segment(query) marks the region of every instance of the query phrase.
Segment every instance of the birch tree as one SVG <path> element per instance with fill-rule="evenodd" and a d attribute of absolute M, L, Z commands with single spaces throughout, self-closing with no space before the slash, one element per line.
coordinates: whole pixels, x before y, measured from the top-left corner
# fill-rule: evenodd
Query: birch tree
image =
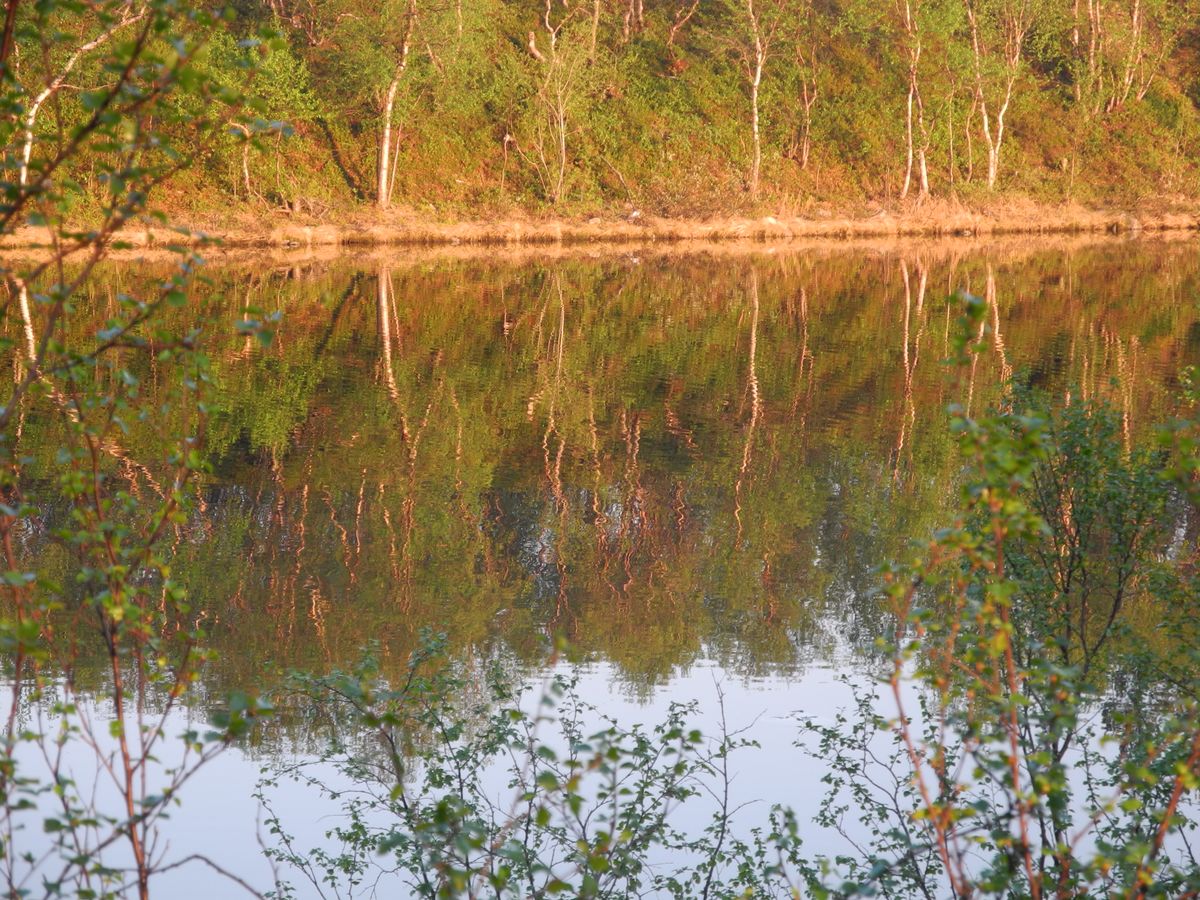
<path fill-rule="evenodd" d="M 813 111 L 820 95 L 818 72 L 819 49 L 826 35 L 812 0 L 800 0 L 794 15 L 795 28 L 791 36 L 796 81 L 799 121 L 795 136 L 784 156 L 797 162 L 801 170 L 807 169 L 811 157 L 812 139 Z"/>
<path fill-rule="evenodd" d="M 923 0 L 896 0 L 895 7 L 906 67 L 907 81 L 907 92 L 905 112 L 906 142 L 906 168 L 900 199 L 907 198 L 911 188 L 915 161 L 919 182 L 919 199 L 925 199 L 930 192 L 927 157 L 929 138 L 920 80 L 920 64 L 924 46 L 924 34 L 921 18 L 923 11 Z"/>
<path fill-rule="evenodd" d="M 761 91 L 768 63 L 772 58 L 779 29 L 789 11 L 785 6 L 785 0 L 723 0 L 729 15 L 728 30 L 718 34 L 718 42 L 730 48 L 746 84 L 750 109 L 751 162 L 747 188 L 752 199 L 759 196 L 762 156 Z"/>
<path fill-rule="evenodd" d="M 1006 120 L 1022 70 L 1024 43 L 1034 20 L 1035 5 L 1032 0 L 964 0 L 973 59 L 974 89 L 974 102 L 979 114 L 987 153 L 987 187 L 994 191 L 998 177 L 1003 144 L 1006 133 Z"/>
<path fill-rule="evenodd" d="M 381 125 L 378 152 L 378 163 L 376 183 L 376 206 L 382 211 L 390 206 L 395 175 L 392 161 L 393 119 L 397 92 L 407 70 L 417 21 L 417 0 L 406 0 L 398 43 L 395 48 L 392 73 L 383 97 L 381 107 Z"/>
<path fill-rule="evenodd" d="M 27 100 L 20 117 L 20 149 L 17 163 L 19 187 L 28 186 L 37 134 L 37 120 L 44 106 L 65 89 L 84 90 L 74 79 L 91 56 L 147 15 L 146 7 L 137 0 L 121 0 L 121 2 L 103 5 L 96 10 L 94 20 L 84 20 L 90 28 L 72 36 L 61 30 L 60 26 L 39 16 L 38 29 L 43 41 L 40 54 L 30 54 L 41 63 L 27 66 L 17 79 L 24 82 Z M 5 19 L 15 19 L 14 14 Z"/>
<path fill-rule="evenodd" d="M 1194 0 L 1072 0 L 1069 39 L 1074 98 L 1091 117 L 1117 110 L 1132 100 L 1142 100 L 1176 48 L 1186 28 L 1194 23 L 1200 7 Z"/>
<path fill-rule="evenodd" d="M 665 51 L 668 73 L 674 75 L 679 74 L 685 66 L 678 54 L 678 42 L 680 35 L 699 9 L 700 0 L 681 0 L 676 6 L 669 26 L 665 44 Z"/>
<path fill-rule="evenodd" d="M 558 204 L 564 196 L 569 163 L 568 140 L 573 125 L 572 114 L 578 99 L 590 53 L 575 38 L 573 21 L 577 8 L 551 0 L 545 0 L 539 29 L 528 32 L 527 49 L 536 66 L 536 108 L 533 124 L 524 146 L 517 144 L 517 150 L 535 171 L 547 200 L 552 204 Z"/>

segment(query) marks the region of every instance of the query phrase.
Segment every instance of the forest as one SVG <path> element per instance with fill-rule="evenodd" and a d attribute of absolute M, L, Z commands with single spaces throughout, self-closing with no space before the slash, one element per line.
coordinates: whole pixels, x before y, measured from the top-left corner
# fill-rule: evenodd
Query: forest
<path fill-rule="evenodd" d="M 194 71 L 252 99 L 241 115 L 217 122 L 217 139 L 175 145 L 191 158 L 191 176 L 162 186 L 158 205 L 200 224 L 239 215 L 250 221 L 409 215 L 448 219 L 520 212 L 548 216 L 712 216 L 742 212 L 819 217 L 944 203 L 992 209 L 1012 201 L 1128 208 L 1184 207 L 1200 190 L 1200 31 L 1197 0 L 540 0 L 245 0 L 195 34 Z M 11 3 L 7 33 L 16 37 L 13 74 L 31 101 L 19 113 L 15 179 L 23 185 L 88 112 L 89 100 L 106 84 L 104 45 L 125 40 L 146 17 L 145 0 L 104 0 L 79 17 L 73 8 Z M 93 157 L 75 158 L 66 207 L 80 222 L 95 219 L 104 194 Z"/>

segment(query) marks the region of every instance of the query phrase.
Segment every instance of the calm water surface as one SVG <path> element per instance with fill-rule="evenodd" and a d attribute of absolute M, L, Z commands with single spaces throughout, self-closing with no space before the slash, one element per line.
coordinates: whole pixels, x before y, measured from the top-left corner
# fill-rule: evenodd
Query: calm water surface
<path fill-rule="evenodd" d="M 888 625 L 873 596 L 874 568 L 947 520 L 960 464 L 945 424 L 948 403 L 978 411 L 996 398 L 1002 381 L 1019 372 L 1053 395 L 1107 396 L 1123 414 L 1125 441 L 1170 413 L 1178 369 L 1200 359 L 1200 255 L 1192 242 L 1029 242 L 699 254 L 615 253 L 586 258 L 408 256 L 212 262 L 190 308 L 171 316 L 205 316 L 218 391 L 207 447 L 215 469 L 177 553 L 222 656 L 204 687 L 211 691 L 270 682 L 276 670 L 349 664 L 366 641 L 379 641 L 386 659 L 398 665 L 425 627 L 446 632 L 455 653 L 506 657 L 537 680 L 552 636 L 567 637 L 588 698 L 610 709 L 654 721 L 670 699 L 699 699 L 711 710 L 719 681 L 740 724 L 759 717 L 764 750 L 745 761 L 741 794 L 811 806 L 816 773 L 797 769 L 789 712 L 830 716 L 847 697 L 838 675 L 866 679 L 874 669 L 873 646 Z M 266 888 L 271 874 L 257 858 L 255 806 L 247 796 L 260 762 L 312 749 L 280 723 L 250 753 L 225 756 L 186 803 L 172 841 L 213 854 Z M 958 315 L 946 297 L 962 288 L 986 299 L 990 347 L 969 370 L 955 375 L 944 364 Z M 93 301 L 98 321 L 115 294 L 162 276 L 154 264 L 112 264 L 96 281 Z M 266 350 L 233 331 L 233 320 L 281 311 L 277 338 Z M 300 792 L 279 800 L 314 841 L 328 821 Z M 171 896 L 211 896 L 212 884 L 197 872 L 173 879 Z M 29 440 L 53 445 L 53 426 L 29 422 Z"/>

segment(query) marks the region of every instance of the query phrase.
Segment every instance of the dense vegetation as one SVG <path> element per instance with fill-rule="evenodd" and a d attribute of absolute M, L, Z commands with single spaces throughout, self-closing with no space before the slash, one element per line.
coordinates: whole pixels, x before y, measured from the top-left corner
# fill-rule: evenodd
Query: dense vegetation
<path fill-rule="evenodd" d="M 998 196 L 1120 204 L 1181 201 L 1200 192 L 1196 161 L 1200 156 L 1200 37 L 1195 0 L 601 0 L 568 3 L 532 0 L 245 0 L 206 37 L 196 68 L 225 85 L 242 85 L 250 55 L 261 63 L 253 91 L 263 134 L 250 143 L 251 125 L 233 124 L 224 138 L 205 147 L 194 177 L 170 187 L 161 199 L 196 216 L 228 209 L 235 198 L 249 214 L 324 216 L 373 205 L 448 215 L 522 209 L 581 214 L 638 210 L 682 216 L 755 208 L 812 215 L 930 197 L 986 204 Z M 90 16 L 17 3 L 15 74 L 33 102 L 25 115 L 33 171 L 50 156 L 106 76 L 98 64 L 105 42 L 122 40 L 144 12 L 144 0 L 104 0 Z M 70 201 L 85 214 L 97 197 L 94 160 L 83 158 L 75 170 L 79 184 Z M 268 55 L 243 47 L 243 39 L 266 26 L 281 34 Z M 40 51 L 43 35 L 58 29 L 69 38 Z"/>
<path fill-rule="evenodd" d="M 1010 337 L 1043 327 L 1035 314 L 1002 329 L 997 267 L 950 264 L 941 273 L 970 287 L 945 304 L 931 297 L 931 259 L 887 259 L 884 303 L 854 306 L 856 290 L 812 292 L 820 278 L 789 260 L 732 264 L 719 279 L 681 262 L 658 273 L 681 282 L 677 301 L 625 290 L 616 266 L 588 284 L 567 263 L 535 271 L 522 300 L 417 266 L 400 277 L 449 281 L 449 303 L 400 309 L 388 267 L 290 305 L 323 325 L 290 333 L 270 278 L 240 291 L 238 315 L 229 316 L 191 243 L 171 266 L 103 277 L 102 263 L 127 220 L 147 214 L 151 196 L 226 157 L 247 163 L 287 129 L 261 118 L 286 44 L 263 56 L 257 39 L 233 45 L 227 19 L 169 0 L 96 7 L 67 0 L 9 1 L 0 42 L 0 131 L 4 144 L 0 237 L 29 220 L 50 226 L 50 250 L 3 263 L 0 346 L 7 377 L 0 414 L 0 887 L 7 896 L 149 899 L 165 874 L 188 866 L 258 896 L 354 896 L 386 889 L 430 897 L 965 897 L 1192 896 L 1200 889 L 1195 793 L 1200 784 L 1200 645 L 1197 641 L 1198 372 L 1183 367 L 1176 401 L 1133 387 L 1137 368 L 1195 348 L 1194 267 L 1171 265 L 1126 292 L 1162 291 L 1170 304 L 1106 308 L 1085 289 L 1048 311 L 1090 323 L 1038 347 L 1081 362 L 1082 376 L 1063 391 L 1055 365 L 1022 377 Z M 705 740 L 680 707 L 653 730 L 610 720 L 559 682 L 532 713 L 516 702 L 521 679 L 481 655 L 448 653 L 425 629 L 386 665 L 321 666 L 265 692 L 261 668 L 233 670 L 234 691 L 211 675 L 224 613 L 255 641 L 277 644 L 286 609 L 238 610 L 255 575 L 253 535 L 296 561 L 290 576 L 269 567 L 262 595 L 295 605 L 308 534 L 342 550 L 341 598 L 367 595 L 367 575 L 399 590 L 384 622 L 408 622 L 417 599 L 469 597 L 457 627 L 471 640 L 498 596 L 525 588 L 488 558 L 504 542 L 532 547 L 527 605 L 551 629 L 610 648 L 661 624 L 701 628 L 715 656 L 745 646 L 757 662 L 786 666 L 807 623 L 798 593 L 821 590 L 819 504 L 863 484 L 883 494 L 891 518 L 843 508 L 840 539 L 861 528 L 860 550 L 885 565 L 873 592 L 852 564 L 844 609 L 868 621 L 863 657 L 879 688 L 831 722 L 800 721 L 800 738 L 821 763 L 828 793 L 812 823 L 778 807 L 747 829 L 729 800 L 730 758 L 751 740 L 727 729 Z M 261 785 L 274 883 L 262 892 L 214 859 L 165 840 L 163 826 L 214 759 L 277 716 L 327 746 L 314 776 L 303 760 L 282 770 L 345 808 L 319 847 L 301 846 Z M 565 103 L 582 72 L 601 71 L 599 15 L 595 50 L 549 8 L 529 46 L 552 117 L 516 127 L 527 180 L 556 204 L 579 190 Z M 1016 91 L 1033 31 L 1032 5 L 965 6 L 975 61 L 977 116 L 989 105 L 987 183 L 1000 176 L 1000 115 L 986 88 Z M 1169 6 L 1136 5 L 1125 68 L 1111 62 L 1119 41 L 1089 43 L 1090 81 L 1073 80 L 1098 117 L 1150 99 Z M 826 387 L 832 403 L 888 407 L 863 433 L 831 428 L 820 448 L 805 422 Z M 751 98 L 784 22 L 749 5 Z M 692 494 L 646 463 L 657 443 L 691 449 Z M 335 340 L 371 374 L 356 397 L 342 393 L 323 351 Z M 250 460 L 269 473 L 256 497 L 220 494 L 221 468 Z M 440 59 L 412 4 L 400 15 L 402 60 Z M 813 356 L 808 336 L 832 324 L 853 351 Z M 328 598 L 308 577 L 311 623 L 326 652 Z M 686 7 L 670 44 L 675 77 L 687 72 L 679 31 L 709 20 Z M 713 632 L 703 606 L 720 594 L 738 640 Z M 920 409 L 954 402 L 950 431 L 916 426 Z M 844 853 L 812 853 L 804 842 L 824 828 L 844 837 Z M 367 41 L 385 33 L 352 10 L 334 20 Z M 861 335 L 874 316 L 890 343 L 872 360 Z M 321 442 L 289 471 L 295 435 L 310 427 Z M 906 98 L 922 109 L 920 54 L 912 52 Z M 1007 34 L 1007 66 L 985 66 L 984 44 Z M 833 458 L 836 483 L 817 489 L 815 448 Z M 508 445 L 483 424 L 497 404 L 508 413 Z M 588 585 L 616 593 L 607 617 L 588 602 Z M 675 380 L 649 379 L 640 361 L 669 360 Z M 669 524 L 645 514 L 654 495 L 674 501 Z M 676 619 L 636 602 L 649 596 L 685 606 Z M 484 386 L 473 367 L 490 353 L 501 378 Z M 1003 389 L 986 401 L 976 379 L 990 366 Z M 369 455 L 391 454 L 369 499 Z M 359 77 L 386 55 L 374 51 L 345 63 Z M 1140 418 L 1173 409 L 1189 416 L 1151 429 Z M 952 379 L 929 378 L 930 357 L 948 356 Z M 479 291 L 483 316 L 465 316 L 462 290 Z M 196 550 L 226 538 L 227 566 Z M 350 481 L 334 482 L 328 447 L 342 456 Z M 1091 36 L 1098 38 L 1107 8 L 1089 3 Z M 441 569 L 432 554 L 447 543 L 462 555 Z M 1125 315 L 1145 323 L 1120 335 L 1107 324 Z M 35 69 L 48 79 L 36 93 L 17 77 Z M 629 8 L 629 45 L 648 14 Z M 1039 300 L 1056 289 L 1030 265 Z M 755 194 L 760 159 L 753 142 L 748 183 Z M 689 637 L 657 644 L 687 658 Z M 921 142 L 910 189 L 923 193 Z M 720 577 L 692 578 L 724 554 Z M 518 652 L 545 661 L 544 643 Z M 252 577 L 224 581 L 241 562 Z M 508 795 L 488 782 L 500 769 Z M 72 228 L 82 210 L 95 227 Z"/>

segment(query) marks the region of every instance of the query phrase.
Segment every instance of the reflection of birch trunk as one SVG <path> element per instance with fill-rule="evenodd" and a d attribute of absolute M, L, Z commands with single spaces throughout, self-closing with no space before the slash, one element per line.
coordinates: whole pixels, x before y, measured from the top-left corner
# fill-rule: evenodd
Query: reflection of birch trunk
<path fill-rule="evenodd" d="M 970 373 L 968 384 L 968 394 L 965 406 L 966 416 L 970 417 L 972 408 L 976 374 L 980 354 L 972 352 L 971 357 Z M 978 343 L 982 342 L 985 336 L 987 324 L 985 320 L 981 320 L 975 342 Z"/>
<path fill-rule="evenodd" d="M 454 494 L 464 521 L 469 523 L 473 521 L 465 496 L 465 486 L 462 475 L 463 461 L 464 418 L 457 396 L 457 389 L 452 385 L 450 389 L 450 401 L 454 410 L 456 423 L 455 442 Z"/>
<path fill-rule="evenodd" d="M 32 315 L 29 301 L 28 288 L 24 280 L 12 279 L 17 288 L 18 302 L 27 348 L 27 357 L 31 365 L 36 363 L 37 356 L 36 340 L 32 323 Z"/>
<path fill-rule="evenodd" d="M 645 524 L 644 516 L 645 502 L 640 477 L 640 450 L 641 428 L 640 413 L 636 412 L 622 414 L 622 434 L 626 447 L 625 471 L 624 475 L 625 487 L 621 520 L 617 536 L 616 545 L 621 554 L 625 579 L 618 593 L 620 597 L 627 596 L 628 587 L 633 582 L 632 560 Z"/>
<path fill-rule="evenodd" d="M 76 425 L 82 425 L 84 421 L 77 403 L 62 392 L 40 369 L 40 355 L 49 344 L 54 326 L 50 325 L 42 336 L 40 345 L 35 334 L 27 284 L 21 279 L 9 276 L 10 290 L 15 290 L 26 344 L 27 369 L 14 391 L 14 397 L 10 398 L 9 407 L 16 403 L 21 404 L 22 418 L 24 413 L 24 392 L 23 387 L 34 382 L 41 382 L 46 385 L 48 395 L 70 421 Z M 130 474 L 131 489 L 136 491 L 137 485 L 132 473 L 140 474 L 160 497 L 167 497 L 162 487 L 147 467 L 132 457 L 109 432 L 114 425 L 111 419 L 105 428 L 100 431 L 97 448 L 124 465 Z"/>
<path fill-rule="evenodd" d="M 992 311 L 992 319 L 995 347 L 1000 360 L 1001 368 L 1001 381 L 1003 385 L 1008 385 L 1014 371 L 1008 360 L 1000 325 L 997 296 L 996 280 L 993 266 L 989 263 L 987 269 L 986 294 L 985 300 Z"/>
<path fill-rule="evenodd" d="M 411 429 L 408 417 L 401 403 L 401 396 L 395 380 L 393 357 L 393 341 L 399 341 L 398 322 L 395 311 L 394 290 L 390 269 L 383 265 L 377 273 L 377 318 L 381 347 L 381 365 L 385 386 L 389 396 L 396 406 L 400 421 L 402 441 L 408 446 L 408 491 L 401 503 L 400 528 L 403 534 L 402 545 L 398 553 L 395 544 L 395 531 L 390 515 L 385 506 L 384 519 L 390 538 L 389 548 L 393 573 L 400 585 L 399 604 L 405 609 L 410 608 L 413 570 L 411 555 L 412 540 L 415 527 L 415 505 L 416 465 L 419 442 L 434 403 L 432 399 L 415 433 Z M 393 339 L 393 321 L 398 331 Z"/>
<path fill-rule="evenodd" d="M 389 396 L 395 402 L 399 403 L 399 393 L 394 376 L 390 309 L 391 305 L 391 279 L 390 270 L 384 267 L 379 270 L 377 278 L 377 316 L 381 347 L 381 360 L 385 385 Z M 408 428 L 406 422 L 404 428 L 406 441 Z"/>
<path fill-rule="evenodd" d="M 294 555 L 294 565 L 283 594 L 288 598 L 287 611 L 287 627 L 285 632 L 277 631 L 281 638 L 287 637 L 286 643 L 290 644 L 295 631 L 297 616 L 297 588 L 300 582 L 307 537 L 307 517 L 309 510 L 309 484 L 307 480 L 301 491 L 298 521 L 298 540 Z M 310 451 L 305 468 L 305 476 L 311 476 L 312 455 Z M 277 568 L 273 563 L 270 567 L 273 573 Z"/>
<path fill-rule="evenodd" d="M 561 389 L 565 332 L 565 299 L 559 278 L 555 276 L 555 283 L 559 299 L 559 318 L 557 340 L 555 369 L 548 410 L 547 424 L 542 443 L 543 448 L 545 471 L 555 505 L 561 517 L 565 518 L 568 508 L 566 497 L 562 487 L 561 471 L 562 461 L 565 451 L 565 438 L 557 429 L 557 403 Z M 558 444 L 552 464 L 550 447 L 552 435 L 558 437 Z"/>
<path fill-rule="evenodd" d="M 13 382 L 14 386 L 21 384 L 25 377 L 23 358 L 19 353 L 12 354 L 13 376 Z M 18 413 L 15 428 L 15 437 L 14 446 L 19 444 L 22 436 L 25 419 L 24 403 L 21 403 L 21 407 Z"/>
<path fill-rule="evenodd" d="M 331 655 L 328 644 L 325 623 L 325 613 L 331 603 L 322 595 L 320 583 L 314 578 L 310 583 L 310 603 L 309 618 L 312 623 L 325 657 L 328 661 Z"/>
<path fill-rule="evenodd" d="M 323 498 L 328 509 L 330 521 L 337 534 L 342 550 L 343 565 L 352 585 L 355 580 L 354 558 L 349 533 L 338 517 L 337 509 L 331 489 L 326 487 L 323 493 Z"/>
<path fill-rule="evenodd" d="M 896 447 L 893 474 L 893 481 L 899 481 L 901 460 L 910 429 L 915 428 L 916 411 L 913 388 L 915 372 L 919 358 L 921 341 L 924 331 L 923 307 L 928 281 L 928 271 L 924 264 L 917 262 L 918 278 L 915 303 L 918 328 L 915 340 L 910 338 L 913 309 L 913 294 L 910 274 L 907 262 L 902 259 L 900 264 L 905 296 L 903 327 L 904 398 L 905 406 L 901 416 L 901 424 Z M 910 354 L 910 340 L 913 347 Z"/>
<path fill-rule="evenodd" d="M 351 575 L 351 584 L 355 582 L 357 569 L 362 556 L 363 519 L 365 504 L 365 496 L 368 470 L 364 468 L 361 473 L 360 488 L 358 492 L 355 513 L 355 520 L 353 537 L 354 559 L 354 570 Z"/>
<path fill-rule="evenodd" d="M 1117 377 L 1116 386 L 1120 396 L 1123 443 L 1127 454 L 1132 450 L 1133 386 L 1136 375 L 1136 365 L 1138 346 L 1138 338 L 1132 335 L 1129 339 L 1129 350 L 1127 355 L 1121 339 L 1116 337 L 1115 349 Z"/>
<path fill-rule="evenodd" d="M 588 398 L 588 421 L 593 473 L 593 486 L 592 507 L 594 522 L 597 533 L 597 546 L 599 550 L 603 551 L 606 540 L 606 530 L 607 518 L 603 511 L 602 496 L 603 479 L 600 458 L 598 430 L 596 426 L 593 389 L 589 385 Z"/>
<path fill-rule="evenodd" d="M 762 404 L 756 366 L 757 340 L 760 307 L 757 271 L 752 269 L 750 285 L 751 315 L 750 335 L 748 355 L 748 385 L 751 398 L 751 415 L 747 430 L 738 477 L 735 483 L 735 503 L 734 514 L 737 527 L 736 544 L 741 544 L 743 532 L 743 525 L 741 517 L 741 504 L 742 488 L 752 461 L 754 440 L 757 426 L 762 410 Z"/>
<path fill-rule="evenodd" d="M 809 321 L 808 300 L 806 287 L 801 286 L 799 296 L 801 330 L 800 355 L 795 391 L 790 412 L 792 418 L 796 417 L 803 394 L 806 407 L 805 416 L 801 418 L 801 428 L 804 426 L 808 410 L 810 410 L 814 385 L 814 372 L 815 358 L 809 347 Z"/>
<path fill-rule="evenodd" d="M 565 450 L 565 436 L 558 432 L 555 413 L 561 389 L 565 335 L 565 298 L 560 279 L 556 274 L 555 283 L 559 300 L 559 321 L 558 325 L 554 383 L 551 393 L 550 415 L 543 443 L 547 472 L 559 517 L 554 553 L 558 587 L 555 612 L 548 624 L 548 628 L 554 628 L 569 612 L 567 592 L 568 584 L 568 574 L 565 549 L 566 545 L 568 505 L 562 486 L 561 466 Z M 549 438 L 552 431 L 558 436 L 558 447 L 551 467 L 549 454 Z"/>

